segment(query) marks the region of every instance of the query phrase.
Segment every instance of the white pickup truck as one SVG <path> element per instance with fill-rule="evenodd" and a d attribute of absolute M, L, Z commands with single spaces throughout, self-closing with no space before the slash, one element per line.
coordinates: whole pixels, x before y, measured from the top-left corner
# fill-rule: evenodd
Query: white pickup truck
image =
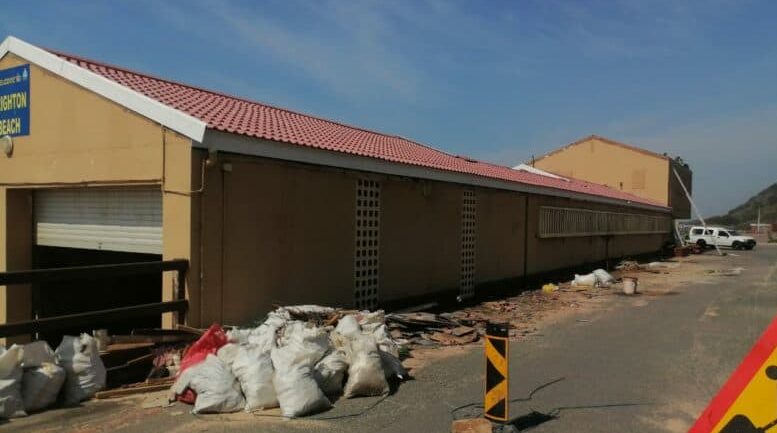
<path fill-rule="evenodd" d="M 749 250 L 753 249 L 756 245 L 755 239 L 749 236 L 740 235 L 737 231 L 721 227 L 711 227 L 693 226 L 689 233 L 689 239 L 691 243 L 695 243 L 703 248 L 708 247 L 712 247 L 716 245 L 719 247 L 729 247 L 733 249 L 745 249 Z"/>

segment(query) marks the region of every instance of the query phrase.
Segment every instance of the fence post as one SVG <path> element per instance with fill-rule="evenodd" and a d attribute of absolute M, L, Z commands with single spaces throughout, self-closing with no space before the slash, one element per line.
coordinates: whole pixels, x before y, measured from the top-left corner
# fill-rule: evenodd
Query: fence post
<path fill-rule="evenodd" d="M 182 262 L 177 269 L 175 276 L 174 286 L 175 296 L 175 300 L 182 300 L 186 299 L 186 271 L 188 267 L 188 262 Z M 176 322 L 179 324 L 185 324 L 185 318 L 186 311 L 180 311 L 176 313 Z"/>

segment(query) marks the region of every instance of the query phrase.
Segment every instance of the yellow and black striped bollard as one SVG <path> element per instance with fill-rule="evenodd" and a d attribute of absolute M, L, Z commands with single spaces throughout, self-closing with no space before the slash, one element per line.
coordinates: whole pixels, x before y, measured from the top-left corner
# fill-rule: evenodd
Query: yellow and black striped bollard
<path fill-rule="evenodd" d="M 508 324 L 494 324 L 488 323 L 487 328 L 485 346 L 486 369 L 485 382 L 484 415 L 488 420 L 504 422 L 508 420 L 508 410 L 509 402 L 508 391 L 509 387 L 508 372 L 509 345 L 508 332 Z"/>

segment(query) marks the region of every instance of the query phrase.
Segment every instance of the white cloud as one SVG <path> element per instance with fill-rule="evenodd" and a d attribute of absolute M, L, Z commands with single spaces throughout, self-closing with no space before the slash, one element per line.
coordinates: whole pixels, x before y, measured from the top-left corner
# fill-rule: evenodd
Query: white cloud
<path fill-rule="evenodd" d="M 295 3 L 293 17 L 272 15 L 268 9 L 252 7 L 248 8 L 224 2 L 215 7 L 208 3 L 153 3 L 148 7 L 162 11 L 157 16 L 184 31 L 195 33 L 199 37 L 216 38 L 225 46 L 234 45 L 238 40 L 243 52 L 249 52 L 259 68 L 269 63 L 276 67 L 286 68 L 289 72 L 302 74 L 311 81 L 316 82 L 337 94 L 356 98 L 380 91 L 386 95 L 412 100 L 417 94 L 424 81 L 423 75 L 401 50 L 394 49 L 391 41 L 403 32 L 373 3 L 348 3 L 323 1 Z"/>

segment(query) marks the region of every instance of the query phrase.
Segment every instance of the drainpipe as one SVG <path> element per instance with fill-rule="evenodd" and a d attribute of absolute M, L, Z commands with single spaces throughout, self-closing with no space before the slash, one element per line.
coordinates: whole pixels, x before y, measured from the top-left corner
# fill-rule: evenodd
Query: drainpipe
<path fill-rule="evenodd" d="M 530 195 L 527 193 L 524 198 L 524 238 L 523 261 L 523 281 L 524 289 L 527 283 L 528 273 L 528 214 L 529 216 L 528 210 L 529 206 L 528 200 Z"/>

